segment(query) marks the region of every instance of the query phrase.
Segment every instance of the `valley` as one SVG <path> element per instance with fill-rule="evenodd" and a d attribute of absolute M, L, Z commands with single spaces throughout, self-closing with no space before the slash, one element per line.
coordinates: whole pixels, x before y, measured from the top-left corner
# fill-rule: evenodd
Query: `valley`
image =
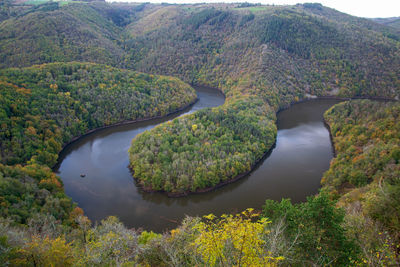
<path fill-rule="evenodd" d="M 192 4 L 112 3 L 100 1 L 23 1 L 3 0 L 0 5 L 0 263 L 10 266 L 299 266 L 394 266 L 399 264 L 399 159 L 400 37 L 395 18 L 369 19 L 355 17 L 317 3 L 278 6 L 243 3 Z M 382 99 L 377 101 L 354 98 Z"/>

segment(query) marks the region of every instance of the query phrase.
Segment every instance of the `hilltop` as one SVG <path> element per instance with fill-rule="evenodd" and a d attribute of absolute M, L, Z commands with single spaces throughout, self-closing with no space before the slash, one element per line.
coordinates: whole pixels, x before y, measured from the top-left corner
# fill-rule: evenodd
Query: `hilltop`
<path fill-rule="evenodd" d="M 371 19 L 374 21 L 381 24 L 395 28 L 399 33 L 400 31 L 400 17 L 392 17 L 390 18 L 377 18 Z"/>
<path fill-rule="evenodd" d="M 294 94 L 301 98 L 306 93 L 310 94 L 371 95 L 393 97 L 398 96 L 399 59 L 399 36 L 392 28 L 364 19 L 350 16 L 317 4 L 308 4 L 292 6 L 243 6 L 236 4 L 159 5 L 151 4 L 139 4 L 75 3 L 71 1 L 68 5 L 61 5 L 57 2 L 33 6 L 12 7 L 17 10 L 0 24 L 0 67 L 20 67 L 43 63 L 61 61 L 89 61 L 154 73 L 175 75 L 191 83 L 207 84 L 221 88 L 239 84 L 244 91 L 262 85 L 277 97 L 277 92 L 285 88 L 286 94 Z M 293 100 L 287 96 L 285 104 Z"/>

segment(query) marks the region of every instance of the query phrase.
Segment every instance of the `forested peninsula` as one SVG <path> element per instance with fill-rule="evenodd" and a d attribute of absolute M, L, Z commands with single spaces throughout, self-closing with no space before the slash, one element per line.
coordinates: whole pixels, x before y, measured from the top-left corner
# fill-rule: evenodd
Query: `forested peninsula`
<path fill-rule="evenodd" d="M 26 223 L 29 218 L 48 204 L 50 193 L 54 191 L 60 191 L 59 195 L 55 194 L 56 199 L 65 197 L 65 204 L 55 204 L 59 212 L 65 213 L 72 208 L 72 204 L 62 192 L 62 184 L 58 177 L 49 170 L 56 164 L 61 148 L 74 138 L 86 133 L 90 130 L 129 120 L 138 120 L 166 115 L 190 104 L 197 100 L 193 88 L 176 78 L 145 74 L 92 63 L 76 63 L 53 63 L 24 68 L 1 69 L 0 74 L 1 93 L 0 103 L 2 108 L 0 117 L 2 129 L 0 134 L 1 142 L 1 167 L 5 175 L 3 183 L 1 213 L 4 217 L 11 217 L 17 222 Z M 24 175 L 31 176 L 28 180 L 21 181 Z M 16 195 L 11 188 L 19 188 Z M 5 179 L 15 175 L 17 179 Z M 16 207 L 12 206 L 15 202 L 20 204 Z M 44 195 L 39 198 L 37 194 Z"/>
<path fill-rule="evenodd" d="M 176 5 L 164 4 L 125 4 L 90 1 L 25 1 L 3 0 L 0 5 L 0 260 L 6 266 L 285 266 L 295 265 L 374 266 L 394 266 L 400 264 L 399 193 L 399 158 L 400 38 L 398 29 L 366 19 L 354 17 L 317 4 L 301 4 L 290 6 L 273 6 L 244 3 Z M 285 198 L 280 202 L 267 200 L 261 211 L 249 209 L 241 213 L 217 217 L 211 214 L 201 218 L 188 217 L 175 229 L 159 234 L 140 229 L 129 229 L 113 216 L 93 224 L 64 192 L 62 181 L 52 170 L 62 147 L 73 139 L 94 129 L 122 122 L 164 116 L 196 101 L 195 91 L 187 84 L 204 85 L 220 89 L 226 96 L 225 105 L 211 109 L 205 109 L 160 125 L 132 140 L 129 156 L 134 176 L 145 189 L 181 194 L 199 191 L 224 183 L 251 169 L 274 144 L 276 136 L 276 112 L 308 97 L 359 97 L 391 99 L 395 102 L 351 101 L 335 105 L 324 116 L 330 128 L 336 153 L 329 169 L 322 178 L 321 193 L 295 205 Z"/>

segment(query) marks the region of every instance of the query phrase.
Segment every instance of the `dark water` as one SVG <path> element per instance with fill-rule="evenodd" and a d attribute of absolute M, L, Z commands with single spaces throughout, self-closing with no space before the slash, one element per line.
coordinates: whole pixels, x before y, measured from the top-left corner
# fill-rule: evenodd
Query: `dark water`
<path fill-rule="evenodd" d="M 338 101 L 334 100 L 314 100 L 294 105 L 278 114 L 278 133 L 276 146 L 268 157 L 247 177 L 211 192 L 182 198 L 170 198 L 160 193 L 145 193 L 136 187 L 128 168 L 128 151 L 131 140 L 136 134 L 150 129 L 160 123 L 182 114 L 186 114 L 207 107 L 213 107 L 223 104 L 224 96 L 214 89 L 197 88 L 199 100 L 195 105 L 180 114 L 162 119 L 109 128 L 91 134 L 75 142 L 62 152 L 58 172 L 64 183 L 66 193 L 82 208 L 91 220 L 98 221 L 110 215 L 118 216 L 128 227 L 142 228 L 159 231 L 174 227 L 186 215 L 203 215 L 211 213 L 217 214 L 240 211 L 249 207 L 260 209 L 267 198 L 272 199 L 291 198 L 294 202 L 304 201 L 307 196 L 317 193 L 323 172 L 327 170 L 333 155 L 328 131 L 322 121 L 322 113 Z M 85 173 L 87 177 L 81 178 L 80 173 Z"/>

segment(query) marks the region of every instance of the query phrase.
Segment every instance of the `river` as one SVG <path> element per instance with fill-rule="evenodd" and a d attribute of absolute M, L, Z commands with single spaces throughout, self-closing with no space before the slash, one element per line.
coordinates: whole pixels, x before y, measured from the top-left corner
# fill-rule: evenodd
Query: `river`
<path fill-rule="evenodd" d="M 129 162 L 128 151 L 132 138 L 139 133 L 152 128 L 160 123 L 203 108 L 219 106 L 224 103 L 224 97 L 218 90 L 201 87 L 195 87 L 200 100 L 189 108 L 181 112 L 165 118 L 112 127 L 100 130 L 78 139 L 61 152 L 56 170 L 63 181 L 66 194 L 81 207 L 92 221 L 99 221 L 111 215 L 117 216 L 126 226 L 161 232 L 177 226 L 180 220 L 186 215 L 199 216 L 211 213 L 219 215 L 223 213 L 238 212 L 250 207 L 260 210 L 266 199 L 282 200 L 280 198 L 290 198 L 295 202 L 303 201 L 309 196 L 318 192 L 322 175 L 328 168 L 333 155 L 329 133 L 323 122 L 323 112 L 339 101 L 330 99 L 313 100 L 296 104 L 278 113 L 278 131 L 276 144 L 269 154 L 250 175 L 238 181 L 207 193 L 192 195 L 180 198 L 170 198 L 161 193 L 145 193 L 136 186 L 128 167 Z M 81 173 L 87 175 L 82 178 Z"/>

